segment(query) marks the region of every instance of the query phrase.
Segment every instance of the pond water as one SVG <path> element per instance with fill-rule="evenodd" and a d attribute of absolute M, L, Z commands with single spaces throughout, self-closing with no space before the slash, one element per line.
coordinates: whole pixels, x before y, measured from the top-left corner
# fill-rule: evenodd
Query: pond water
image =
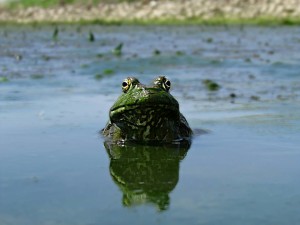
<path fill-rule="evenodd" d="M 246 224 L 299 224 L 300 218 L 300 59 L 300 27 L 295 27 L 187 26 L 183 27 L 145 26 L 99 26 L 59 25 L 55 34 L 55 26 L 2 26 L 0 33 L 0 225 L 21 225 L 43 224 L 48 225 L 87 224 Z M 190 148 L 168 148 L 161 146 L 115 146 L 104 142 L 99 132 L 107 122 L 109 109 L 121 92 L 121 84 L 124 78 L 134 75 L 147 85 L 159 74 L 166 75 L 172 82 L 171 93 L 179 100 L 181 110 L 194 130 L 206 130 L 204 134 L 195 136 Z M 212 80 L 221 87 L 213 92 L 207 89 L 204 80 Z M 122 55 L 113 54 L 112 50 L 123 42 Z"/>

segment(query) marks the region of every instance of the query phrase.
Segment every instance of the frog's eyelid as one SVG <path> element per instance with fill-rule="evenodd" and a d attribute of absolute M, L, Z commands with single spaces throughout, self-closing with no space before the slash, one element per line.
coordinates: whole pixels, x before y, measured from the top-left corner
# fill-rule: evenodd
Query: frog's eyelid
<path fill-rule="evenodd" d="M 136 84 L 140 83 L 139 80 L 135 77 L 128 77 L 127 80 L 130 81 L 130 84 L 133 84 L 131 83 Z"/>

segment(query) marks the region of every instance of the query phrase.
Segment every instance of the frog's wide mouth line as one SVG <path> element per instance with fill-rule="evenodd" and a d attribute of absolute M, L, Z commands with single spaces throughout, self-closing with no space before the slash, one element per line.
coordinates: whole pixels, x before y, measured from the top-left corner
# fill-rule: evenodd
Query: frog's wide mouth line
<path fill-rule="evenodd" d="M 111 109 L 110 113 L 110 117 L 111 116 L 122 113 L 131 111 L 132 112 L 138 114 L 142 114 L 148 112 L 154 111 L 158 111 L 159 113 L 162 111 L 179 112 L 179 110 L 178 106 L 175 106 L 163 104 L 151 104 L 143 105 L 135 104 L 133 105 L 119 106 L 115 108 Z"/>
<path fill-rule="evenodd" d="M 143 128 L 149 127 L 153 127 L 157 125 L 162 123 L 164 121 L 177 121 L 179 118 L 179 114 L 178 110 L 176 111 L 169 109 L 148 108 L 148 109 L 143 108 L 141 109 L 126 109 L 125 111 L 116 113 L 112 112 L 111 116 L 110 118 L 112 123 L 118 124 L 118 126 L 123 127 L 124 125 L 128 125 L 132 127 L 140 127 L 138 128 L 145 127 Z"/>
<path fill-rule="evenodd" d="M 153 105 L 140 105 L 120 106 L 115 109 L 110 111 L 110 120 L 113 122 L 128 121 L 125 123 L 131 124 L 131 123 L 136 125 L 137 121 L 142 121 L 147 120 L 148 122 L 137 122 L 142 124 L 146 123 L 148 124 L 150 118 L 151 122 L 156 117 L 158 122 L 160 117 L 161 118 L 178 119 L 179 117 L 179 111 L 178 107 L 174 106 L 165 105 L 159 104 L 155 104 Z"/>

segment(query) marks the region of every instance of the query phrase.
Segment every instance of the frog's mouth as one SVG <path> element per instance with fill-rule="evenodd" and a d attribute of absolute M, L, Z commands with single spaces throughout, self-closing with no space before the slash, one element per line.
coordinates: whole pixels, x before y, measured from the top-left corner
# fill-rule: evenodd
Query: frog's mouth
<path fill-rule="evenodd" d="M 110 111 L 110 118 L 111 122 L 122 126 L 126 124 L 136 127 L 155 126 L 160 123 L 164 120 L 172 120 L 177 121 L 179 118 L 179 111 L 178 106 L 173 106 L 162 104 L 150 104 L 148 105 L 132 105 L 120 106 Z"/>

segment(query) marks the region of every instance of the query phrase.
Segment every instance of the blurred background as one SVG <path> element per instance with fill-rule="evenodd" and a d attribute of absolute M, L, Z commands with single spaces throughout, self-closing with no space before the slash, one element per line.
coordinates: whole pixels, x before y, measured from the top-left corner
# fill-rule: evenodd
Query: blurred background
<path fill-rule="evenodd" d="M 2 9 L 0 21 L 17 21 L 21 22 L 44 21 L 64 21 L 72 22 L 76 21 L 121 22 L 158 22 L 163 23 L 185 22 L 193 23 L 197 22 L 216 23 L 223 23 L 227 22 L 234 23 L 239 23 L 243 22 L 252 23 L 280 23 L 287 24 L 294 23 L 299 20 L 300 11 L 299 0 L 220 0 L 216 1 L 208 0 L 176 0 L 172 1 L 162 0 L 93 0 L 88 1 L 78 0 L 2 0 Z"/>

